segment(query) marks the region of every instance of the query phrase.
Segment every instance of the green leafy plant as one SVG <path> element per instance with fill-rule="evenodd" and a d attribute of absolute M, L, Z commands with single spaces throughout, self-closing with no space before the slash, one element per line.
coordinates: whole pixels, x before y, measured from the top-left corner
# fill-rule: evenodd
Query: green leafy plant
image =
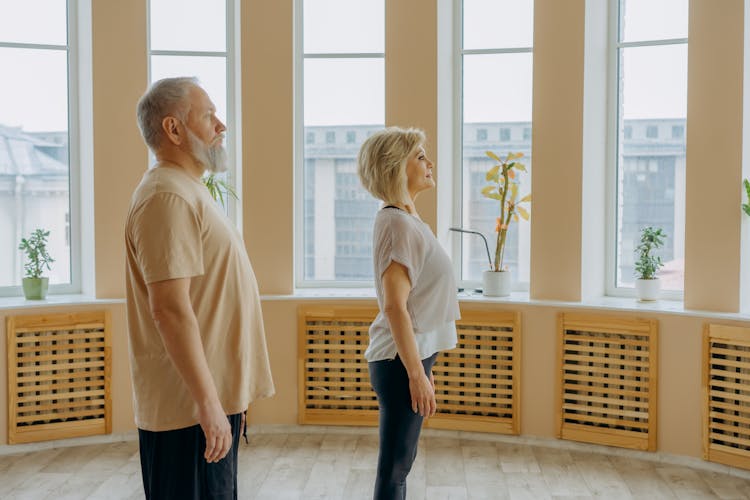
<path fill-rule="evenodd" d="M 750 181 L 747 179 L 743 179 L 743 183 L 748 201 L 748 203 L 743 203 L 742 206 L 743 211 L 749 216 L 750 216 Z"/>
<path fill-rule="evenodd" d="M 232 186 L 222 179 L 216 176 L 213 172 L 203 176 L 202 180 L 213 199 L 221 203 L 222 206 L 225 206 L 225 200 L 224 193 L 226 192 L 228 196 L 230 196 L 236 200 L 238 197 Z"/>
<path fill-rule="evenodd" d="M 636 247 L 635 252 L 637 255 L 637 259 L 635 263 L 635 274 L 638 279 L 655 279 L 655 275 L 659 268 L 663 266 L 663 262 L 659 256 L 652 255 L 652 252 L 663 246 L 666 235 L 661 228 L 656 228 L 650 226 L 642 228 L 641 233 L 640 244 Z"/>
<path fill-rule="evenodd" d="M 50 233 L 42 229 L 37 229 L 33 231 L 28 239 L 22 238 L 18 248 L 26 253 L 26 261 L 24 268 L 27 278 L 38 278 L 42 277 L 43 269 L 51 270 L 50 265 L 54 260 L 47 251 L 47 239 Z"/>
<path fill-rule="evenodd" d="M 486 179 L 490 184 L 484 187 L 481 192 L 483 196 L 500 202 L 500 215 L 496 220 L 495 230 L 497 233 L 495 253 L 493 264 L 493 270 L 497 272 L 505 270 L 503 263 L 507 235 L 511 222 L 519 221 L 519 217 L 525 220 L 529 220 L 529 212 L 521 204 L 531 202 L 531 192 L 519 199 L 519 180 L 516 172 L 527 172 L 525 165 L 517 160 L 523 157 L 523 153 L 508 153 L 506 157 L 502 159 L 491 151 L 487 151 L 486 155 L 497 163 L 486 172 Z"/>

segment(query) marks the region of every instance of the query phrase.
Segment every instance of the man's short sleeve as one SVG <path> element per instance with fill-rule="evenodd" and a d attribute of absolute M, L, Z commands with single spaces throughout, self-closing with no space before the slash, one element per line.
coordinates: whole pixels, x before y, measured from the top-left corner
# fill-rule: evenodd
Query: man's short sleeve
<path fill-rule="evenodd" d="M 202 241 L 200 220 L 194 208 L 180 196 L 172 193 L 159 193 L 152 196 L 133 214 L 129 229 L 136 260 L 146 283 L 151 283 L 171 279 L 192 277 L 204 274 Z"/>

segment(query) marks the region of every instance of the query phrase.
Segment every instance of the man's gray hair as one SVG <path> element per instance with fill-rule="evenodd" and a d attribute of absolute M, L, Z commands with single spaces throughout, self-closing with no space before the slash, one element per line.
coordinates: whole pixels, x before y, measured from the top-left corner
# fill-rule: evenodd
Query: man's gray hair
<path fill-rule="evenodd" d="M 173 116 L 186 123 L 190 108 L 189 93 L 192 87 L 199 86 L 198 78 L 193 77 L 176 77 L 172 78 L 165 78 L 154 82 L 140 99 L 137 105 L 137 118 L 139 127 L 145 142 L 154 153 L 160 148 L 164 133 L 162 126 L 163 119 L 168 116 Z"/>

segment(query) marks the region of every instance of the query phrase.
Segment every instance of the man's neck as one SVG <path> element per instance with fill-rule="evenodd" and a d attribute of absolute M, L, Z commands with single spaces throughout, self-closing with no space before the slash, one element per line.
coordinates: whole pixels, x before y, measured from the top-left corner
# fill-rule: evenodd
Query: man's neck
<path fill-rule="evenodd" d="M 200 179 L 204 172 L 204 169 L 199 165 L 194 160 L 190 155 L 178 150 L 174 150 L 172 151 L 160 151 L 155 155 L 158 163 L 181 169 L 196 179 Z"/>

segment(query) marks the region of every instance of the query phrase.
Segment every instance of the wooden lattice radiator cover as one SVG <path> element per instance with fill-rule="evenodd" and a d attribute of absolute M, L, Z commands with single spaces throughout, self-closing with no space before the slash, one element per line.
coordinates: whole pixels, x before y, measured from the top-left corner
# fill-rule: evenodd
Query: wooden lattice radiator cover
<path fill-rule="evenodd" d="M 706 460 L 741 468 L 750 469 L 750 328 L 746 327 L 711 324 L 704 326 L 703 345 L 703 452 Z"/>
<path fill-rule="evenodd" d="M 442 353 L 434 367 L 438 413 L 424 423 L 427 427 L 515 434 L 519 433 L 520 353 L 520 322 L 518 313 L 462 311 L 463 319 L 457 323 L 458 345 L 456 349 Z M 299 310 L 298 402 L 299 422 L 303 424 L 346 425 L 377 425 L 378 411 L 377 398 L 370 385 L 368 367 L 364 355 L 368 342 L 368 328 L 378 311 L 373 308 L 335 308 L 303 305 Z"/>
<path fill-rule="evenodd" d="M 378 425 L 378 402 L 369 380 L 368 365 L 363 355 L 368 345 L 368 330 L 377 313 L 377 308 L 341 308 L 301 306 L 298 313 L 299 322 L 298 333 L 298 419 L 301 424 L 345 425 Z"/>
<path fill-rule="evenodd" d="M 521 346 L 520 313 L 514 312 L 462 310 L 462 319 L 457 322 L 458 343 L 455 349 L 441 353 L 433 369 L 438 410 L 435 416 L 427 420 L 427 427 L 448 429 L 506 434 L 520 434 L 520 374 Z"/>
<path fill-rule="evenodd" d="M 8 444 L 14 444 L 111 433 L 111 396 L 110 392 L 111 364 L 110 321 L 108 311 L 67 314 L 53 314 L 12 316 L 7 318 L 8 400 Z"/>
<path fill-rule="evenodd" d="M 571 313 L 560 313 L 559 318 L 559 352 L 558 359 L 560 370 L 557 411 L 558 415 L 558 437 L 577 441 L 651 451 L 656 450 L 657 380 L 657 361 L 658 329 L 656 320 L 614 316 Z"/>

